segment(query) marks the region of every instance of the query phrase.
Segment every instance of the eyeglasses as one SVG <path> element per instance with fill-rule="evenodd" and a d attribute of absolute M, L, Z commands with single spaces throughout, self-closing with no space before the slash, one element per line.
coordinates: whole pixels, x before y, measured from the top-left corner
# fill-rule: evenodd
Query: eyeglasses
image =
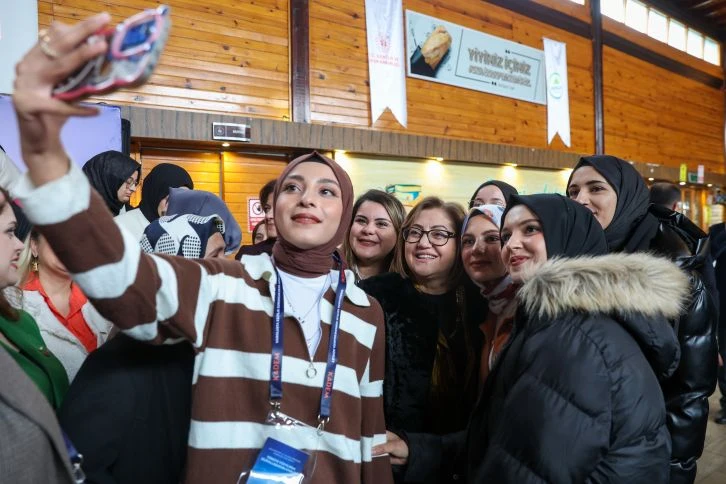
<path fill-rule="evenodd" d="M 418 243 L 424 235 L 426 235 L 430 243 L 435 246 L 443 246 L 447 243 L 449 239 L 456 237 L 456 233 L 440 229 L 429 230 L 427 231 L 416 228 L 411 228 L 403 231 L 403 236 L 406 243 Z"/>

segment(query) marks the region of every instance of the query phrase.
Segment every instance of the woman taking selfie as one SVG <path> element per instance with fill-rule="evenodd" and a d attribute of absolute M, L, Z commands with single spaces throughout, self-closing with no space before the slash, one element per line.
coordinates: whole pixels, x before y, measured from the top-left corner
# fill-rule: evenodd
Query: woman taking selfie
<path fill-rule="evenodd" d="M 706 263 L 708 248 L 706 235 L 683 215 L 663 207 L 650 204 L 650 194 L 643 178 L 630 163 L 612 156 L 592 156 L 581 158 L 569 179 L 567 192 L 569 197 L 588 208 L 603 227 L 610 253 L 625 253 L 650 252 L 672 259 L 691 279 L 687 309 L 676 324 L 681 347 L 681 362 L 675 375 L 663 385 L 668 413 L 668 424 L 672 441 L 671 484 L 694 483 L 697 469 L 696 461 L 702 454 L 705 439 L 709 408 L 708 398 L 715 389 L 717 373 L 716 314 L 714 294 L 706 285 L 712 276 L 713 268 Z"/>
<path fill-rule="evenodd" d="M 318 435 L 315 444 L 304 438 L 288 444 L 288 451 L 315 450 L 314 479 L 318 482 L 391 482 L 389 458 L 371 458 L 371 445 L 385 440 L 381 391 L 384 367 L 384 332 L 381 308 L 352 283 L 353 273 L 341 271 L 341 262 L 332 258 L 350 223 L 353 200 L 352 185 L 345 171 L 331 159 L 314 152 L 290 162 L 275 186 L 275 224 L 279 234 L 272 255 L 243 256 L 241 263 L 220 259 L 193 260 L 140 253 L 139 242 L 118 228 L 76 167 L 70 163 L 57 134 L 69 114 L 91 115 L 92 108 L 71 105 L 50 98 L 51 88 L 93 56 L 105 51 L 105 41 L 88 45 L 83 41 L 110 21 L 108 14 L 101 14 L 72 26 L 53 23 L 47 34 L 20 62 L 14 99 L 28 175 L 20 181 L 18 195 L 30 219 L 53 246 L 60 258 L 100 312 L 133 337 L 158 344 L 186 339 L 197 349 L 188 453 L 184 482 L 236 482 L 255 462 L 268 437 L 279 436 L 278 422 L 284 421 L 287 428 L 294 419 L 299 423 L 289 430 L 292 437 Z M 89 234 L 81 242 L 67 236 L 76 232 Z"/>
<path fill-rule="evenodd" d="M 344 246 L 344 251 L 348 265 L 355 272 L 357 280 L 362 280 L 380 274 L 393 271 L 394 267 L 396 245 L 405 216 L 405 211 L 400 201 L 390 194 L 379 190 L 369 190 L 358 198 L 353 208 L 353 221 L 346 235 Z"/>

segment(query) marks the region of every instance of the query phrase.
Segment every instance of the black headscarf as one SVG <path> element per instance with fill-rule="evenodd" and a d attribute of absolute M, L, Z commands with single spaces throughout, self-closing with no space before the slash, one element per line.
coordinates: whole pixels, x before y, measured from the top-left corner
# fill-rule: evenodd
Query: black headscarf
<path fill-rule="evenodd" d="M 99 193 L 114 216 L 118 214 L 125 203 L 118 200 L 118 191 L 122 184 L 126 182 L 135 172 L 138 172 L 140 178 L 141 165 L 136 161 L 120 152 L 111 150 L 99 154 L 88 160 L 82 169 L 89 181 L 92 187 Z"/>
<path fill-rule="evenodd" d="M 584 255 L 602 255 L 607 253 L 608 249 L 605 235 L 601 226 L 590 210 L 582 205 L 559 194 L 538 194 L 522 196 L 516 195 L 511 198 L 502 219 L 502 226 L 510 208 L 522 204 L 528 208 L 539 218 L 542 228 L 545 241 L 548 259 L 558 256 L 573 257 Z"/>
<path fill-rule="evenodd" d="M 583 166 L 591 166 L 604 177 L 614 190 L 617 196 L 617 203 L 613 219 L 605 230 L 608 247 L 611 252 L 625 252 L 629 253 L 648 250 L 652 240 L 657 232 L 659 223 L 656 217 L 649 213 L 650 198 L 647 186 L 643 178 L 631 164 L 613 156 L 599 155 L 581 158 L 573 171 Z M 568 188 L 572 178 L 572 174 L 568 183 Z"/>
<path fill-rule="evenodd" d="M 505 204 L 508 204 L 509 198 L 513 195 L 518 195 L 517 189 L 505 182 L 497 180 L 489 180 L 478 187 L 470 198 L 469 205 L 471 209 L 471 205 L 472 201 L 476 198 L 477 193 L 483 188 L 487 186 L 491 185 L 495 186 L 500 189 L 504 197 Z"/>
<path fill-rule="evenodd" d="M 169 195 L 170 188 L 186 187 L 190 189 L 194 188 L 193 182 L 189 174 L 182 167 L 168 163 L 162 163 L 155 166 L 149 173 L 144 180 L 142 188 L 142 196 L 139 208 L 150 223 L 159 218 L 158 209 L 158 205 L 163 199 Z"/>

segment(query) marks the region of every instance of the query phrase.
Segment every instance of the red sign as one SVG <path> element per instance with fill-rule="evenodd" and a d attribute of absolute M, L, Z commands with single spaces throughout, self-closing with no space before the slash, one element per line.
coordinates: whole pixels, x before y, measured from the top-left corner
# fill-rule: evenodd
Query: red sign
<path fill-rule="evenodd" d="M 259 199 L 257 198 L 248 198 L 248 231 L 252 232 L 257 224 L 265 219 L 265 214 Z"/>

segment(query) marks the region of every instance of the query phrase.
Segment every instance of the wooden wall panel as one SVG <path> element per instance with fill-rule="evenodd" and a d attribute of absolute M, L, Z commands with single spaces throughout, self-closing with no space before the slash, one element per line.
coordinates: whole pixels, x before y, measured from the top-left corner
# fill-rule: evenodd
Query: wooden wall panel
<path fill-rule="evenodd" d="M 270 180 L 278 177 L 287 164 L 286 160 L 267 157 L 225 152 L 223 156 L 224 164 L 224 199 L 242 229 L 244 244 L 251 244 L 251 233 L 248 229 L 248 198 L 257 198 L 261 187 Z"/>
<path fill-rule="evenodd" d="M 704 164 L 707 170 L 724 174 L 724 161 L 723 157 L 724 137 L 723 125 L 724 113 L 723 92 L 698 83 L 612 49 L 605 46 L 604 59 L 605 148 L 607 153 L 628 159 L 676 166 L 688 162 L 690 171 L 695 171 L 698 164 Z"/>
<path fill-rule="evenodd" d="M 214 112 L 279 119 L 289 119 L 288 0 L 218 0 L 212 3 L 189 0 L 165 0 L 171 7 L 173 28 L 165 51 L 155 74 L 146 86 L 110 94 L 97 99 L 107 102 Z M 135 12 L 156 5 L 145 0 L 100 1 L 96 0 L 39 0 L 39 23 L 41 28 L 48 26 L 53 19 L 70 23 L 105 10 L 112 14 L 114 24 Z"/>
<path fill-rule="evenodd" d="M 374 125 L 374 129 L 546 148 L 546 107 L 530 103 L 456 87 L 407 78 L 408 114 L 408 130 L 403 129 L 388 112 Z M 369 95 L 364 0 L 316 0 L 311 3 L 311 105 L 313 123 L 328 123 L 366 127 L 370 125 Z M 568 149 L 556 138 L 551 148 L 560 150 L 587 153 L 594 151 L 591 64 L 592 58 L 590 42 L 585 39 L 524 17 L 482 1 L 452 2 L 441 0 L 404 0 L 404 9 L 409 9 L 541 49 L 543 36 L 567 42 L 570 80 L 570 101 L 572 117 L 572 147 Z"/>
<path fill-rule="evenodd" d="M 142 148 L 138 151 L 132 147 L 132 156 L 142 164 L 142 183 L 152 168 L 161 163 L 171 163 L 182 167 L 189 173 L 195 185 L 195 189 L 207 191 L 220 195 L 220 153 L 212 152 L 170 150 L 151 148 Z M 136 206 L 141 199 L 141 190 L 138 189 L 131 201 L 132 205 Z"/>

